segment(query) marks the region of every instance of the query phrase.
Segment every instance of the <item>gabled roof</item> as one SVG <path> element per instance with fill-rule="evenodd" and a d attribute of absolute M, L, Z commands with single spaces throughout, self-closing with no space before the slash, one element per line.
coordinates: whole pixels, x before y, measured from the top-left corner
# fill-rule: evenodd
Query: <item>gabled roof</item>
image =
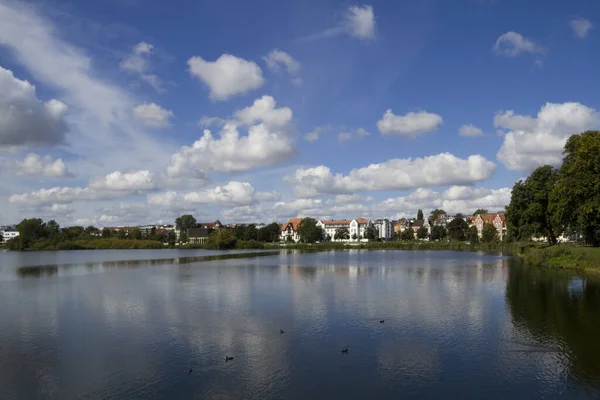
<path fill-rule="evenodd" d="M 356 218 L 356 221 L 359 223 L 368 223 L 369 221 L 368 219 L 362 218 Z"/>
<path fill-rule="evenodd" d="M 286 231 L 289 225 L 291 224 L 292 226 L 293 231 L 297 231 L 298 226 L 302 220 L 302 218 L 291 218 L 293 219 L 289 219 L 288 222 L 281 225 L 281 231 Z"/>
<path fill-rule="evenodd" d="M 350 224 L 352 220 L 347 219 L 344 219 L 340 220 L 323 220 L 321 221 L 323 225 L 348 225 Z"/>
<path fill-rule="evenodd" d="M 494 213 L 492 214 L 478 214 L 482 219 L 484 223 L 494 224 L 493 223 L 498 215 L 503 224 L 507 223 L 506 222 L 506 218 L 504 214 L 498 213 Z M 476 215 L 473 219 L 474 220 L 476 219 Z"/>
<path fill-rule="evenodd" d="M 203 222 L 197 223 L 195 227 L 202 228 L 211 229 L 215 229 L 222 226 L 221 222 L 218 220 L 217 220 L 213 222 Z"/>

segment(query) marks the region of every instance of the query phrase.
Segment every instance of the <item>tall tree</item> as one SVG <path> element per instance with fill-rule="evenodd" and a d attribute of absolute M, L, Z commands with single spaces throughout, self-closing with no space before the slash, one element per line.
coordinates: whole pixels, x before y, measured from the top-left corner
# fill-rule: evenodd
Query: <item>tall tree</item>
<path fill-rule="evenodd" d="M 509 232 L 509 238 L 512 240 L 530 240 L 532 236 L 543 236 L 547 238 L 550 245 L 557 244 L 557 229 L 553 223 L 551 214 L 549 208 L 550 203 L 549 198 L 558 178 L 558 172 L 548 165 L 537 169 L 524 181 L 519 181 L 514 185 L 509 206 L 506 207 L 506 215 Z"/>
<path fill-rule="evenodd" d="M 324 240 L 325 234 L 324 230 L 319 226 L 317 226 L 317 222 L 315 219 L 307 217 L 302 219 L 298 226 L 297 230 L 301 241 L 307 243 L 312 243 Z"/>
<path fill-rule="evenodd" d="M 488 223 L 484 223 L 482 231 L 481 243 L 493 243 L 498 241 L 498 234 L 497 230 L 493 225 Z"/>
<path fill-rule="evenodd" d="M 432 221 L 436 221 L 440 215 L 443 215 L 447 213 L 442 209 L 436 209 L 430 212 L 430 218 Z"/>
<path fill-rule="evenodd" d="M 419 209 L 417 213 L 417 220 L 423 220 L 424 218 L 424 217 L 422 209 Z"/>
<path fill-rule="evenodd" d="M 196 225 L 196 220 L 192 215 L 188 214 L 176 218 L 175 223 L 176 227 L 179 231 L 184 232 L 188 229 Z"/>
<path fill-rule="evenodd" d="M 141 232 L 139 228 L 135 227 L 131 232 L 131 238 L 135 240 L 139 240 L 143 237 L 142 236 Z"/>
<path fill-rule="evenodd" d="M 488 209 L 477 209 L 473 214 L 473 216 L 475 216 L 479 214 L 488 214 Z"/>
<path fill-rule="evenodd" d="M 447 233 L 446 228 L 442 226 L 436 225 L 432 227 L 431 238 L 431 240 L 435 240 L 435 241 L 444 239 L 446 237 Z"/>
<path fill-rule="evenodd" d="M 411 241 L 415 239 L 415 235 L 413 229 L 409 227 L 400 233 L 400 240 L 405 241 Z"/>
<path fill-rule="evenodd" d="M 469 241 L 471 245 L 477 244 L 479 243 L 479 239 L 477 227 L 476 226 L 473 226 L 469 227 L 467 236 Z"/>
<path fill-rule="evenodd" d="M 227 229 L 219 229 L 221 230 L 216 230 L 212 232 L 208 239 L 209 244 L 218 249 L 231 249 L 235 247 L 237 240 L 236 236 Z"/>
<path fill-rule="evenodd" d="M 565 228 L 571 228 L 579 231 L 584 234 L 586 242 L 596 247 L 600 246 L 600 131 L 587 131 L 578 135 L 573 135 L 568 139 L 563 152 L 564 156 L 563 163 L 559 170 L 558 179 L 555 186 L 550 195 L 550 210 L 553 216 Z"/>
<path fill-rule="evenodd" d="M 428 230 L 425 226 L 421 226 L 416 232 L 418 240 L 419 239 L 427 239 L 429 236 Z"/>
<path fill-rule="evenodd" d="M 450 240 L 457 241 L 464 241 L 466 238 L 466 232 L 468 228 L 466 221 L 459 217 L 455 217 L 447 226 L 448 233 Z"/>
<path fill-rule="evenodd" d="M 25 219 L 20 222 L 17 226 L 19 232 L 18 241 L 18 249 L 23 250 L 29 248 L 36 240 L 48 238 L 49 234 L 45 223 L 41 219 L 37 218 L 33 218 L 31 219 Z"/>
<path fill-rule="evenodd" d="M 351 237 L 347 228 L 341 227 L 343 228 L 340 228 L 336 229 L 334 236 L 334 240 L 347 240 Z"/>
<path fill-rule="evenodd" d="M 377 236 L 376 233 L 375 229 L 372 227 L 367 227 L 364 231 L 364 238 L 370 240 L 375 240 Z"/>

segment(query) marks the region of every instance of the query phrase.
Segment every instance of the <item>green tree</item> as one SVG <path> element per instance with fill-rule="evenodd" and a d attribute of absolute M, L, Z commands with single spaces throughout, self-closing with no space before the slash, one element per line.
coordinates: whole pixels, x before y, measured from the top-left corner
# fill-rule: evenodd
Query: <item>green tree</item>
<path fill-rule="evenodd" d="M 549 165 L 537 168 L 524 182 L 520 181 L 515 184 L 512 191 L 511 200 L 510 204 L 506 208 L 506 213 L 507 223 L 509 231 L 508 235 L 511 240 L 530 240 L 532 236 L 546 236 L 550 245 L 557 244 L 557 229 L 553 223 L 551 214 L 549 208 L 550 204 L 549 195 L 556 184 L 558 177 L 558 172 Z"/>
<path fill-rule="evenodd" d="M 353 241 L 354 240 L 357 240 L 358 238 L 357 234 L 355 232 L 352 236 Z"/>
<path fill-rule="evenodd" d="M 186 231 L 182 231 L 179 236 L 179 242 L 182 243 L 187 243 L 188 241 L 187 229 Z"/>
<path fill-rule="evenodd" d="M 475 226 L 471 226 L 468 230 L 468 239 L 471 245 L 477 244 L 479 243 L 479 239 L 477 227 Z"/>
<path fill-rule="evenodd" d="M 473 216 L 475 216 L 479 214 L 488 214 L 488 209 L 477 209 L 473 214 Z"/>
<path fill-rule="evenodd" d="M 112 235 L 112 233 L 110 229 L 106 228 L 105 227 L 102 231 L 102 238 L 110 238 Z"/>
<path fill-rule="evenodd" d="M 425 226 L 421 226 L 416 232 L 418 240 L 419 239 L 426 239 L 429 237 L 429 233 L 427 228 Z"/>
<path fill-rule="evenodd" d="M 188 214 L 176 218 L 175 223 L 177 230 L 181 231 L 182 232 L 187 232 L 187 229 L 194 227 L 196 224 L 196 220 L 192 215 Z"/>
<path fill-rule="evenodd" d="M 4 237 L 2 232 L 0 232 L 0 243 L 4 242 Z"/>
<path fill-rule="evenodd" d="M 82 226 L 73 226 L 69 227 L 63 228 L 62 232 L 64 233 L 66 240 L 75 240 L 80 238 L 84 236 L 85 230 Z"/>
<path fill-rule="evenodd" d="M 297 231 L 301 241 L 307 243 L 312 243 L 324 240 L 325 234 L 324 230 L 319 226 L 317 226 L 317 222 L 315 219 L 307 217 L 302 219 L 298 226 Z"/>
<path fill-rule="evenodd" d="M 280 224 L 276 222 L 273 222 L 266 226 L 266 228 L 269 233 L 270 238 L 269 241 L 272 242 L 277 242 L 279 241 L 281 228 Z"/>
<path fill-rule="evenodd" d="M 436 221 L 437 220 L 439 216 L 446 214 L 446 212 L 442 209 L 436 209 L 430 212 L 430 218 L 432 221 Z"/>
<path fill-rule="evenodd" d="M 377 236 L 375 229 L 372 227 L 367 227 L 364 231 L 364 238 L 370 240 L 374 240 L 378 237 Z"/>
<path fill-rule="evenodd" d="M 254 224 L 250 224 L 246 226 L 245 227 L 243 233 L 243 239 L 241 239 L 247 241 L 250 240 L 257 240 L 257 232 L 256 225 Z"/>
<path fill-rule="evenodd" d="M 497 242 L 499 237 L 498 234 L 497 230 L 493 225 L 488 223 L 484 223 L 482 231 L 481 243 L 493 243 Z"/>
<path fill-rule="evenodd" d="M 553 217 L 562 227 L 577 230 L 584 234 L 586 242 L 595 247 L 600 246 L 600 131 L 587 131 L 578 135 L 573 135 L 568 139 L 563 152 L 564 156 L 563 163 L 559 170 L 557 182 L 550 195 L 550 211 Z"/>
<path fill-rule="evenodd" d="M 174 246 L 176 242 L 176 234 L 174 231 L 170 230 L 167 234 L 167 242 L 170 246 Z"/>
<path fill-rule="evenodd" d="M 411 241 L 415 239 L 414 232 L 412 228 L 408 227 L 405 230 L 400 233 L 400 240 L 405 241 Z"/>
<path fill-rule="evenodd" d="M 424 218 L 423 212 L 420 208 L 417 213 L 417 220 L 423 220 Z"/>
<path fill-rule="evenodd" d="M 54 240 L 58 239 L 60 232 L 60 227 L 58 223 L 54 220 L 51 220 L 46 223 L 46 228 L 48 232 L 50 238 Z"/>
<path fill-rule="evenodd" d="M 142 236 L 141 232 L 139 228 L 135 227 L 136 228 L 133 228 L 130 235 L 132 239 L 137 240 L 141 240 Z"/>
<path fill-rule="evenodd" d="M 447 226 L 448 233 L 450 240 L 457 241 L 464 241 L 466 238 L 466 232 L 468 228 L 467 222 L 461 218 L 455 217 Z"/>
<path fill-rule="evenodd" d="M 431 240 L 436 240 L 434 241 L 443 240 L 447 235 L 447 231 L 445 230 L 447 229 L 442 226 L 437 225 L 432 227 L 431 238 Z"/>
<path fill-rule="evenodd" d="M 217 249 L 231 249 L 235 247 L 237 240 L 236 236 L 233 233 L 226 229 L 219 229 L 221 230 L 216 230 L 212 232 L 208 239 L 208 243 Z"/>
<path fill-rule="evenodd" d="M 45 223 L 40 218 L 34 218 L 30 219 L 23 219 L 17 226 L 20 235 L 14 239 L 18 239 L 13 245 L 13 247 L 17 247 L 18 250 L 24 250 L 30 247 L 35 241 L 48 238 L 49 233 Z"/>
<path fill-rule="evenodd" d="M 266 226 L 257 230 L 257 240 L 261 242 L 271 242 L 271 236 L 268 230 L 268 227 Z"/>
<path fill-rule="evenodd" d="M 348 229 L 344 227 L 342 227 L 337 229 L 336 230 L 334 236 L 334 240 L 347 240 L 351 237 L 350 236 Z"/>

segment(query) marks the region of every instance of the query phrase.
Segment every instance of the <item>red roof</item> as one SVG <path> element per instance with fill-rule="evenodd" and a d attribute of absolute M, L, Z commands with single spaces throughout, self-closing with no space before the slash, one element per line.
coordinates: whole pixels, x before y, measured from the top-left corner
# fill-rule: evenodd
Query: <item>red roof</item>
<path fill-rule="evenodd" d="M 478 214 L 482 219 L 484 223 L 488 223 L 493 225 L 494 222 L 497 216 L 499 216 L 503 224 L 507 223 L 506 222 L 506 219 L 504 214 Z M 476 219 L 476 218 L 477 217 L 473 218 Z"/>
<path fill-rule="evenodd" d="M 326 220 L 320 221 L 325 225 L 337 225 L 350 224 L 351 220 L 347 219 L 342 219 L 344 220 Z"/>
<path fill-rule="evenodd" d="M 368 223 L 369 221 L 368 219 L 362 218 L 358 218 L 356 219 L 358 223 Z"/>
<path fill-rule="evenodd" d="M 283 231 L 287 230 L 288 225 L 290 225 L 291 223 L 293 231 L 296 231 L 300 222 L 301 222 L 302 218 L 292 218 L 286 223 L 281 225 L 281 231 Z"/>

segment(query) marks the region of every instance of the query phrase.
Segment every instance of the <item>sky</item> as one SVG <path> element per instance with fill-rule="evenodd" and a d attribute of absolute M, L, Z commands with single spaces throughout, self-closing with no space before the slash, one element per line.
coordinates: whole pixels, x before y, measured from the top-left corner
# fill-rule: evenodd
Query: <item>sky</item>
<path fill-rule="evenodd" d="M 108 226 L 173 222 L 180 214 L 191 213 L 199 220 L 233 223 L 285 221 L 291 217 L 338 218 L 415 217 L 418 209 L 470 214 L 478 208 L 501 212 L 509 202 L 512 185 L 542 164 L 561 165 L 563 145 L 570 135 L 600 127 L 600 51 L 600 5 L 599 1 L 435 0 L 356 3 L 333 0 L 246 1 L 72 0 L 0 1 L 0 224 L 11 224 L 30 217 L 56 220 L 62 225 Z"/>

